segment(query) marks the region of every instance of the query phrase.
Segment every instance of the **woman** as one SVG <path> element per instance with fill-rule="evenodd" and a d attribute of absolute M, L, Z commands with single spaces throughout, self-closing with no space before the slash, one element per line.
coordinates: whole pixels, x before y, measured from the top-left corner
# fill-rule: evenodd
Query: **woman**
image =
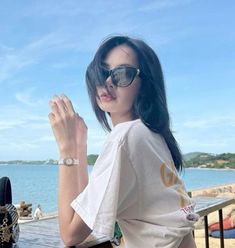
<path fill-rule="evenodd" d="M 59 222 L 62 239 L 66 245 L 74 245 L 82 242 L 92 231 L 112 237 L 114 230 L 115 221 L 117 221 L 123 235 L 123 247 L 134 248 L 142 247 L 189 248 L 196 248 L 191 232 L 198 215 L 194 213 L 194 204 L 188 196 L 183 183 L 179 177 L 178 173 L 182 168 L 182 157 L 180 151 L 169 127 L 169 118 L 163 76 L 160 64 L 156 54 L 144 41 L 125 36 L 112 36 L 103 41 L 87 69 L 86 80 L 88 92 L 95 115 L 104 129 L 110 132 L 107 136 L 88 182 L 86 154 L 87 156 L 87 127 L 82 117 L 74 111 L 71 101 L 65 96 L 55 96 L 51 102 L 52 111 L 49 115 L 50 122 L 58 145 L 61 159 L 69 157 L 79 160 L 79 166 L 59 166 Z M 110 128 L 107 117 L 112 121 L 113 129 Z"/>

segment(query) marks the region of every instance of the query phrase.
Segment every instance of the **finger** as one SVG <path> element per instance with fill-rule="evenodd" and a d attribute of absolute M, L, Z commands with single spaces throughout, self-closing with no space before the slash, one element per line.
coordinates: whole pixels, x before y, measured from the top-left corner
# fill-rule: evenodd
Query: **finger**
<path fill-rule="evenodd" d="M 74 109 L 71 101 L 66 95 L 62 94 L 61 93 L 61 98 L 62 98 L 67 109 L 69 113 L 74 114 L 75 112 L 75 110 Z"/>
<path fill-rule="evenodd" d="M 51 123 L 53 123 L 55 120 L 55 116 L 51 111 L 48 115 L 48 117 Z"/>
<path fill-rule="evenodd" d="M 62 115 L 65 115 L 67 109 L 65 105 L 63 100 L 59 97 L 57 95 L 53 95 L 55 96 L 52 98 L 53 103 L 54 101 L 56 105 L 57 105 L 59 113 Z"/>
<path fill-rule="evenodd" d="M 52 110 L 53 115 L 54 113 L 55 118 L 59 116 L 60 116 L 60 111 L 59 113 L 58 107 L 56 103 L 57 102 L 50 101 L 50 105 Z"/>

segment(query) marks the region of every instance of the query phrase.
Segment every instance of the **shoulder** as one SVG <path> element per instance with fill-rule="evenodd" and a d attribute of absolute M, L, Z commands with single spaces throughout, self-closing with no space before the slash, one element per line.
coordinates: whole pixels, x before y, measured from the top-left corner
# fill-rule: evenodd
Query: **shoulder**
<path fill-rule="evenodd" d="M 133 138 L 135 138 L 137 143 L 137 139 L 141 139 L 141 135 L 143 137 L 145 133 L 147 128 L 140 119 L 136 119 L 136 120 L 129 121 L 117 124 L 107 136 L 105 141 L 103 145 L 103 152 L 104 150 L 106 154 L 108 149 L 109 150 L 115 150 L 121 147 L 123 149 L 128 150 L 128 143 L 133 142 Z M 134 134 L 137 134 L 138 132 L 138 137 Z"/>
<path fill-rule="evenodd" d="M 131 160 L 136 162 L 137 163 L 141 161 L 146 158 L 155 160 L 157 156 L 160 160 L 166 160 L 171 159 L 171 155 L 167 145 L 164 138 L 163 139 L 162 135 L 153 131 L 141 121 L 140 121 L 131 126 L 128 131 L 125 135 L 125 139 L 123 141 L 125 149 L 127 153 Z"/>
<path fill-rule="evenodd" d="M 154 142 L 156 146 L 156 142 L 159 146 L 161 146 L 165 143 L 161 135 L 154 132 L 150 129 L 143 123 L 141 119 L 137 119 L 135 120 L 121 123 L 117 125 L 116 125 L 107 138 L 106 143 L 110 143 L 117 141 L 117 143 L 122 144 L 123 144 L 126 149 L 128 150 L 132 148 L 138 148 L 138 146 L 149 145 Z"/>
<path fill-rule="evenodd" d="M 108 143 L 117 141 L 118 143 L 122 143 L 126 140 L 129 133 L 132 128 L 136 126 L 138 126 L 143 122 L 139 119 L 134 120 L 130 121 L 129 121 L 117 124 L 108 135 L 105 143 Z"/>
<path fill-rule="evenodd" d="M 140 120 L 130 127 L 128 131 L 125 135 L 125 139 L 126 145 L 130 148 L 134 146 L 135 147 L 146 145 L 144 146 L 150 146 L 154 143 L 155 145 L 158 144 L 158 146 L 162 145 L 164 141 L 161 135 L 155 132 L 154 132 L 148 127 Z"/>

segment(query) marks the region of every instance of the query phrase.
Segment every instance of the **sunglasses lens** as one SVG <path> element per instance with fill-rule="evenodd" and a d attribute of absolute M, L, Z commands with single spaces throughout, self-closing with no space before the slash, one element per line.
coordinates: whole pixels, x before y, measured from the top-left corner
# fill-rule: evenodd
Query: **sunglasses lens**
<path fill-rule="evenodd" d="M 134 78 L 136 74 L 136 70 L 135 68 L 127 67 L 120 67 L 115 69 L 114 68 L 112 75 L 112 80 L 115 85 L 121 86 L 125 86 L 131 83 Z"/>
<path fill-rule="evenodd" d="M 109 76 L 109 71 L 107 69 L 103 68 L 102 72 L 103 74 L 104 79 L 105 77 L 105 81 Z"/>

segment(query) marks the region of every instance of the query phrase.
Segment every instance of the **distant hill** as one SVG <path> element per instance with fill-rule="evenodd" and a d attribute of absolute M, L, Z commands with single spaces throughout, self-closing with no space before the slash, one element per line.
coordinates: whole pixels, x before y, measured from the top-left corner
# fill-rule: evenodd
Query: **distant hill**
<path fill-rule="evenodd" d="M 97 160 L 98 156 L 97 154 L 91 154 L 90 155 L 89 154 L 87 158 L 88 162 L 89 165 L 94 165 L 96 160 Z"/>
<path fill-rule="evenodd" d="M 183 155 L 183 161 L 184 167 L 211 168 L 228 168 L 235 169 L 235 153 L 229 153 L 215 154 L 200 152 L 192 152 Z M 7 164 L 11 164 L 36 165 L 40 164 L 57 165 L 57 160 L 52 159 L 49 159 L 45 160 L 16 160 L 4 161 L 0 161 L 0 165 Z M 94 165 L 98 157 L 98 154 L 91 154 L 87 156 L 87 160 L 89 165 Z"/>
<path fill-rule="evenodd" d="M 208 153 L 203 153 L 197 152 L 199 153 L 192 153 L 184 155 L 184 166 L 186 167 L 190 167 L 209 168 L 228 168 L 235 169 L 235 154 L 233 153 L 212 154 Z"/>
<path fill-rule="evenodd" d="M 48 165 L 46 164 L 51 165 L 55 165 L 59 162 L 56 160 L 52 159 L 48 159 L 46 160 L 12 160 L 4 161 L 0 161 L 0 165 L 9 165 L 11 164 L 16 165 L 14 164 L 23 165 L 21 164 L 26 165 L 43 165 L 41 164 Z"/>
<path fill-rule="evenodd" d="M 191 153 L 187 153 L 183 155 L 184 160 L 187 161 L 188 161 L 198 156 L 199 155 L 207 154 L 208 153 L 198 152 L 189 152 Z"/>

